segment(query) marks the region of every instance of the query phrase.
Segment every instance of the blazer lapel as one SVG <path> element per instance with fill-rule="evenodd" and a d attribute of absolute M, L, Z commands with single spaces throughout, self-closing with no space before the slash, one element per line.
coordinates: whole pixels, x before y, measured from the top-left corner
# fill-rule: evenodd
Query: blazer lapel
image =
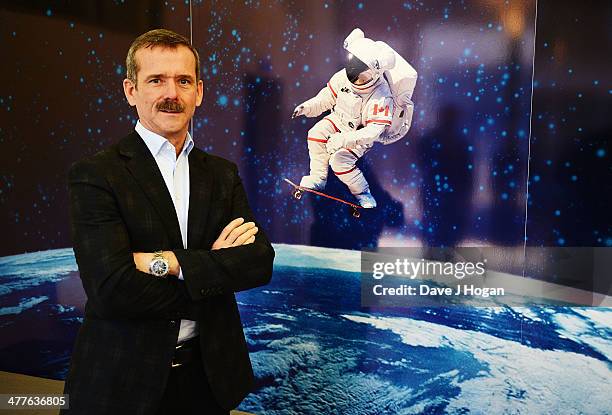
<path fill-rule="evenodd" d="M 126 163 L 127 168 L 138 183 L 150 202 L 158 212 L 173 247 L 182 247 L 182 241 L 179 224 L 173 202 L 161 173 L 153 156 L 140 136 L 135 132 L 121 140 L 119 145 L 120 153 L 130 159 Z"/>
<path fill-rule="evenodd" d="M 199 149 L 194 147 L 189 155 L 189 166 L 190 188 L 188 219 L 188 248 L 198 248 L 205 229 L 211 197 L 212 189 L 212 174 L 208 166 L 205 153 Z"/>

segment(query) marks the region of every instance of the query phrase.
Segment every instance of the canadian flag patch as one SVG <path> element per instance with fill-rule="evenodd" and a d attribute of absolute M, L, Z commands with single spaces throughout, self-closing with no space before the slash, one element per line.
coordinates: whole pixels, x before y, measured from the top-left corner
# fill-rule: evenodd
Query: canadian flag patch
<path fill-rule="evenodd" d="M 382 107 L 382 106 L 379 108 L 378 104 L 375 104 L 373 108 L 373 115 L 376 115 L 380 114 L 384 112 L 384 115 L 387 116 L 389 115 L 389 106 Z"/>

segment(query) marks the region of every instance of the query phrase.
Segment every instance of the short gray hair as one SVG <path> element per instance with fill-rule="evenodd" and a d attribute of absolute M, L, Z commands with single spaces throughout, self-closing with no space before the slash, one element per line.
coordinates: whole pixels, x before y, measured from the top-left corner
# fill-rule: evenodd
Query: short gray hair
<path fill-rule="evenodd" d="M 139 69 L 138 64 L 135 58 L 135 54 L 139 49 L 157 46 L 172 48 L 176 48 L 181 45 L 189 48 L 195 56 L 195 62 L 196 82 L 200 79 L 199 73 L 200 71 L 200 60 L 198 52 L 191 44 L 187 38 L 175 32 L 165 29 L 155 29 L 145 33 L 136 38 L 129 48 L 126 60 L 126 77 L 132 81 L 136 86 L 137 82 L 137 74 Z"/>

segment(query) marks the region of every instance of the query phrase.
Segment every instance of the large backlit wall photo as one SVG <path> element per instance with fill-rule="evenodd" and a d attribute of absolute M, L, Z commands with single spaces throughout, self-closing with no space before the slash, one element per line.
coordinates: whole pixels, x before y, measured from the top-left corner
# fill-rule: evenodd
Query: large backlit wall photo
<path fill-rule="evenodd" d="M 0 207 L 6 236 L 0 242 L 0 370 L 64 381 L 86 300 L 72 248 L 67 173 L 73 162 L 101 151 L 132 131 L 138 117 L 123 93 L 126 53 L 132 41 L 147 30 L 163 27 L 188 37 L 200 54 L 204 96 L 190 127 L 196 147 L 236 162 L 253 212 L 277 251 L 271 284 L 236 294 L 257 385 L 237 409 L 256 414 L 565 413 L 603 414 L 612 412 L 612 312 L 610 298 L 612 255 L 612 165 L 609 146 L 612 67 L 605 56 L 610 47 L 611 3 L 525 0 L 403 1 L 203 1 L 93 1 L 0 1 L 0 32 L 3 60 L 0 93 L 0 141 L 2 148 Z M 448 250 L 462 247 L 479 248 L 493 270 L 527 288 L 529 300 L 519 306 L 487 299 L 484 303 L 388 306 L 363 303 L 363 254 L 423 248 L 425 257 L 448 261 Z M 406 134 L 393 143 L 381 140 L 345 151 L 345 159 L 328 155 L 326 149 L 343 118 L 335 113 L 293 113 L 323 90 L 328 97 L 357 96 L 337 80 L 352 58 L 346 36 L 361 32 L 366 38 L 385 43 L 414 72 L 409 95 L 411 121 Z M 296 196 L 294 186 L 310 173 L 314 148 L 331 161 L 321 196 L 304 190 Z M 355 121 L 355 136 L 372 127 L 392 125 L 394 100 L 389 114 L 382 105 Z M 360 170 L 377 207 L 368 208 L 348 183 Z M 400 77 L 381 59 L 381 83 Z"/>

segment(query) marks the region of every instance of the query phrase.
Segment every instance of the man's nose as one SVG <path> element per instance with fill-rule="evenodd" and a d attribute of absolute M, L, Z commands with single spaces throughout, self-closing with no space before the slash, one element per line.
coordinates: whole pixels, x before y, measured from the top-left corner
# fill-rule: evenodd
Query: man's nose
<path fill-rule="evenodd" d="M 173 99 L 177 97 L 178 93 L 178 87 L 176 83 L 177 82 L 172 81 L 170 82 L 166 82 L 165 94 L 167 99 L 168 98 Z"/>

